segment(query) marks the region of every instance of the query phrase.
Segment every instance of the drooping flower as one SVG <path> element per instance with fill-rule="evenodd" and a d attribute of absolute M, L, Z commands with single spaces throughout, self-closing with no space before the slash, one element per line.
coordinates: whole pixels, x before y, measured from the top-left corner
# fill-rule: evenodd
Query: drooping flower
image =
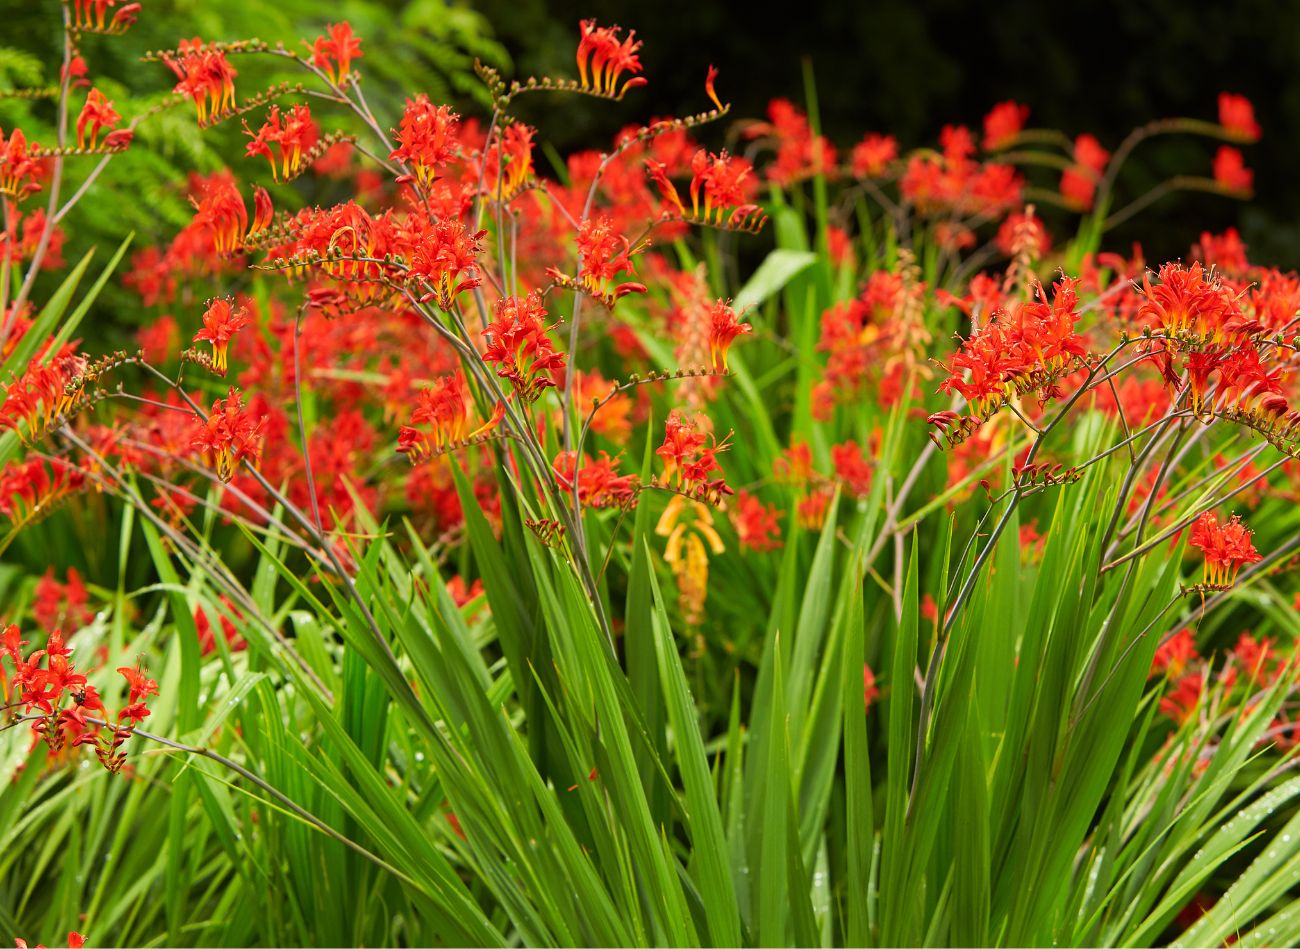
<path fill-rule="evenodd" d="M 182 40 L 175 56 L 169 54 L 163 57 L 163 61 L 179 79 L 173 91 L 190 97 L 195 104 L 199 123 L 203 124 L 222 116 L 235 106 L 234 78 L 239 74 L 229 63 L 222 48 L 205 47 L 201 37 L 190 40 Z"/>
<path fill-rule="evenodd" d="M 236 305 L 232 297 L 212 299 L 202 317 L 204 326 L 193 337 L 194 342 L 211 342 L 213 349 L 213 368 L 223 376 L 227 369 L 227 352 L 229 343 L 236 333 L 252 323 L 246 307 Z"/>
<path fill-rule="evenodd" d="M 6 195 L 15 199 L 21 199 L 32 193 L 40 190 L 41 163 L 31 152 L 35 150 L 35 143 L 29 144 L 22 130 L 14 128 L 7 139 L 0 129 L 0 195 Z"/>
<path fill-rule="evenodd" d="M 286 181 L 297 175 L 303 165 L 304 155 L 319 141 L 319 130 L 311 115 L 309 107 L 304 104 L 296 104 L 284 117 L 276 104 L 271 106 L 263 126 L 255 133 L 244 123 L 245 132 L 253 139 L 246 146 L 246 155 L 250 157 L 259 155 L 266 158 L 270 164 L 274 181 Z"/>
<path fill-rule="evenodd" d="M 1241 566 L 1258 562 L 1263 559 L 1255 548 L 1251 538 L 1251 531 L 1241 523 L 1239 516 L 1235 515 L 1225 523 L 1221 524 L 1213 513 L 1206 511 L 1193 523 L 1189 539 L 1191 545 L 1201 550 L 1204 556 L 1204 581 L 1211 586 L 1231 586 Z"/>
<path fill-rule="evenodd" d="M 709 317 L 710 321 L 709 338 L 710 353 L 713 371 L 727 372 L 727 353 L 732 343 L 738 336 L 752 333 L 752 325 L 740 322 L 739 317 L 728 301 L 718 300 L 711 307 Z"/>
<path fill-rule="evenodd" d="M 665 545 L 664 560 L 672 570 L 678 586 L 679 604 L 685 621 L 693 626 L 702 620 L 708 588 L 709 566 L 709 551 L 717 555 L 725 552 L 725 546 L 714 525 L 712 514 L 707 505 L 697 501 L 689 500 L 679 495 L 670 499 L 655 529 L 656 534 L 668 538 Z"/>
<path fill-rule="evenodd" d="M 351 62 L 364 56 L 361 50 L 362 39 L 353 34 L 351 25 L 348 21 L 328 25 L 325 34 L 316 38 L 312 47 L 312 63 L 324 71 L 335 85 L 341 85 L 348 76 Z"/>
<path fill-rule="evenodd" d="M 580 39 L 575 56 L 580 78 L 580 88 L 589 92 L 619 100 L 632 88 L 646 84 L 647 79 L 634 75 L 643 71 L 638 52 L 643 44 L 635 39 L 635 31 L 630 31 L 625 39 L 619 40 L 620 27 L 598 27 L 594 18 L 580 22 Z M 630 73 L 634 76 L 618 85 L 623 73 Z"/>
<path fill-rule="evenodd" d="M 105 98 L 97 88 L 92 88 L 89 92 L 86 101 L 76 123 L 77 148 L 95 148 L 101 129 L 107 129 L 111 132 L 122 117 L 113 109 L 113 103 Z M 85 133 L 88 125 L 90 129 L 89 139 Z"/>
<path fill-rule="evenodd" d="M 192 439 L 191 448 L 204 454 L 222 481 L 229 481 L 239 463 L 247 459 L 254 460 L 260 456 L 262 422 L 254 418 L 251 411 L 245 409 L 240 396 L 232 386 L 226 399 L 214 401 L 211 412 Z"/>
<path fill-rule="evenodd" d="M 498 300 L 494 307 L 494 321 L 487 326 L 483 334 L 489 344 L 482 358 L 487 363 L 499 363 L 498 376 L 509 380 L 524 401 L 534 402 L 546 388 L 558 385 L 555 374 L 565 366 L 565 354 L 554 349 L 544 322 L 547 314 L 539 293 L 535 292 L 525 297 L 508 297 Z"/>

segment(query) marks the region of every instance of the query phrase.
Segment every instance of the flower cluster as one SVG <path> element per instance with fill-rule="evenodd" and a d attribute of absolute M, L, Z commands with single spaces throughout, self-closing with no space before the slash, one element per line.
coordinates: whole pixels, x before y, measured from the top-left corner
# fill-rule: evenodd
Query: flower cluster
<path fill-rule="evenodd" d="M 1190 544 L 1202 551 L 1204 558 L 1204 583 L 1211 587 L 1227 587 L 1232 585 L 1240 568 L 1245 565 L 1259 562 L 1262 558 L 1255 548 L 1251 538 L 1251 531 L 1242 524 L 1239 517 L 1235 515 L 1222 525 L 1212 512 L 1205 512 L 1193 523 L 1189 539 Z"/>
<path fill-rule="evenodd" d="M 499 300 L 494 307 L 495 320 L 487 326 L 483 333 L 488 345 L 482 357 L 484 362 L 500 364 L 496 375 L 510 381 L 515 390 L 525 402 L 535 402 L 546 388 L 557 386 L 556 373 L 565 368 L 565 354 L 554 349 L 545 322 L 547 314 L 539 294 L 535 293 L 523 298 L 507 297 Z"/>
<path fill-rule="evenodd" d="M 24 657 L 23 648 L 28 644 L 17 625 L 9 624 L 0 637 L 0 687 L 6 706 L 16 710 L 31 722 L 33 734 L 44 740 L 53 753 L 85 744 L 92 744 L 100 761 L 110 772 L 119 772 L 127 757 L 121 748 L 138 724 L 150 714 L 147 704 L 149 698 L 158 694 L 158 684 L 137 667 L 122 667 L 117 670 L 125 679 L 128 690 L 126 703 L 112 724 L 104 720 L 111 717 L 95 686 L 89 684 L 85 675 L 77 671 L 71 659 L 72 652 L 57 629 L 50 633 L 44 647 Z M 13 666 L 12 680 L 5 675 L 4 659 Z"/>

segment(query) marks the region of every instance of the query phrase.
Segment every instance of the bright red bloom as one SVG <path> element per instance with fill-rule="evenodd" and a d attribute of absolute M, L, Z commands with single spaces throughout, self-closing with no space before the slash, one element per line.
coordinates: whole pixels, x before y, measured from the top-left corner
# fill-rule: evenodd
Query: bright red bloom
<path fill-rule="evenodd" d="M 273 177 L 275 181 L 288 180 L 297 175 L 303 165 L 303 157 L 319 140 L 319 130 L 306 104 L 296 104 L 286 116 L 282 117 L 281 111 L 277 105 L 271 105 L 264 125 L 255 133 L 244 123 L 245 131 L 252 139 L 246 147 L 246 155 L 250 157 L 260 155 L 270 162 Z"/>
<path fill-rule="evenodd" d="M 1094 136 L 1084 133 L 1076 138 L 1074 149 L 1075 165 L 1063 171 L 1060 189 L 1062 195 L 1070 205 L 1079 210 L 1091 210 L 1096 187 L 1104 174 L 1111 155 Z"/>
<path fill-rule="evenodd" d="M 1235 580 L 1238 571 L 1242 565 L 1259 562 L 1262 558 L 1253 545 L 1250 532 L 1235 514 L 1227 523 L 1221 524 L 1212 512 L 1205 512 L 1194 522 L 1189 538 L 1191 545 L 1201 550 L 1204 556 L 1204 578 L 1206 583 L 1216 586 L 1230 586 Z"/>
<path fill-rule="evenodd" d="M 408 99 L 399 128 L 396 132 L 399 146 L 389 154 L 390 159 L 410 164 L 414 168 L 416 181 L 423 186 L 428 187 L 437 176 L 438 169 L 456 157 L 459 147 L 457 135 L 459 127 L 459 116 L 447 106 L 434 106 L 426 95 L 422 94 L 413 100 Z"/>
<path fill-rule="evenodd" d="M 1198 654 L 1194 637 L 1190 628 L 1184 627 L 1158 647 L 1154 656 L 1149 678 L 1162 673 L 1170 678 L 1177 678 L 1182 675 L 1190 662 L 1198 658 Z"/>
<path fill-rule="evenodd" d="M 424 278 L 430 288 L 420 302 L 433 302 L 444 311 L 452 309 L 459 294 L 477 287 L 483 282 L 477 261 L 486 231 L 471 232 L 460 219 L 445 218 L 424 229 L 412 234 L 408 263 L 410 275 Z"/>
<path fill-rule="evenodd" d="M 1012 144 L 1023 128 L 1029 116 L 1029 108 L 1013 101 L 1005 101 L 994 106 L 983 120 L 984 132 L 983 145 L 984 151 L 996 151 L 1004 149 Z"/>
<path fill-rule="evenodd" d="M 1152 286 L 1149 272 L 1144 278 L 1141 303 L 1136 313 L 1138 321 L 1163 330 L 1170 335 L 1190 334 L 1202 340 L 1221 341 L 1224 330 L 1231 327 L 1241 314 L 1234 296 L 1226 290 L 1218 279 L 1207 273 L 1199 262 L 1193 262 L 1189 268 L 1175 261 L 1160 267 L 1157 285 Z"/>
<path fill-rule="evenodd" d="M 362 58 L 361 46 L 362 40 L 353 34 L 351 25 L 348 21 L 328 25 L 325 34 L 316 38 L 312 48 L 312 63 L 324 71 L 335 85 L 340 85 L 348 75 L 351 61 Z"/>
<path fill-rule="evenodd" d="M 78 118 L 76 125 L 77 142 L 78 148 L 95 148 L 100 131 L 105 128 L 112 131 L 122 117 L 114 110 L 112 102 L 106 99 L 98 89 L 92 88 L 88 94 L 86 102 Z M 86 127 L 90 126 L 90 136 L 86 138 Z"/>
<path fill-rule="evenodd" d="M 466 439 L 469 434 L 469 397 L 463 372 L 457 371 L 439 377 L 432 386 L 421 389 L 416 397 L 417 406 L 411 416 L 411 425 L 400 427 L 397 452 L 406 454 L 413 463 L 442 452 Z M 416 427 L 427 423 L 431 430 L 427 433 Z"/>
<path fill-rule="evenodd" d="M 28 151 L 36 149 L 35 143 L 29 145 L 23 132 L 15 127 L 7 139 L 0 129 L 0 195 L 7 195 L 16 199 L 21 199 L 32 193 L 40 190 L 39 178 L 42 173 L 41 162 Z"/>
<path fill-rule="evenodd" d="M 873 469 L 865 454 L 856 441 L 851 440 L 831 447 L 831 458 L 838 477 L 848 491 L 856 497 L 865 497 L 869 494 L 873 473 Z"/>
<path fill-rule="evenodd" d="M 639 477 L 634 474 L 620 475 L 617 470 L 618 460 L 601 451 L 599 460 L 583 457 L 582 465 L 576 471 L 578 501 L 583 506 L 597 509 L 606 508 L 618 508 L 625 509 L 633 506 L 639 489 Z M 561 452 L 554 461 L 553 467 L 560 485 L 567 492 L 573 492 L 577 456 L 575 452 Z"/>
<path fill-rule="evenodd" d="M 779 512 L 774 506 L 765 504 L 747 491 L 741 490 L 737 494 L 734 502 L 728 508 L 741 548 L 761 552 L 775 549 L 781 545 L 780 534 Z"/>
<path fill-rule="evenodd" d="M 224 376 L 227 369 L 227 352 L 229 343 L 237 332 L 252 322 L 245 307 L 235 307 L 233 298 L 220 298 L 209 301 L 208 309 L 203 314 L 203 328 L 198 331 L 193 338 L 193 342 L 210 342 L 213 347 L 213 368 Z"/>
<path fill-rule="evenodd" d="M 143 669 L 139 667 L 119 667 L 116 671 L 124 677 L 129 689 L 128 704 L 135 704 L 158 694 L 158 685 L 156 681 L 146 676 Z"/>
<path fill-rule="evenodd" d="M 613 218 L 607 215 L 599 215 L 584 221 L 580 227 L 577 242 L 581 266 L 579 274 L 583 284 L 594 296 L 606 293 L 610 283 L 618 274 L 623 273 L 634 276 L 636 272 L 631 260 L 631 249 L 627 238 L 616 230 Z M 625 283 L 612 290 L 615 298 L 631 292 L 645 292 L 646 287 L 638 283 Z"/>
<path fill-rule="evenodd" d="M 1231 93 L 1221 92 L 1218 99 L 1219 123 L 1233 140 L 1247 144 L 1257 142 L 1261 136 L 1261 129 L 1255 118 L 1252 104 L 1246 97 Z"/>
<path fill-rule="evenodd" d="M 229 481 L 239 463 L 245 459 L 256 460 L 260 455 L 262 422 L 253 418 L 251 412 L 245 410 L 240 395 L 231 387 L 225 400 L 216 400 L 209 415 L 193 438 L 191 444 L 192 449 L 204 453 L 222 481 Z"/>
<path fill-rule="evenodd" d="M 522 190 L 533 170 L 533 140 L 537 130 L 521 122 L 514 122 L 507 126 L 488 151 L 483 175 L 485 195 L 492 200 L 508 201 Z"/>
<path fill-rule="evenodd" d="M 872 178 L 881 176 L 898 156 L 898 144 L 894 136 L 869 133 L 851 150 L 850 165 L 853 175 L 858 178 Z"/>
<path fill-rule="evenodd" d="M 202 38 L 196 37 L 192 40 L 180 42 L 176 57 L 167 54 L 162 61 L 171 68 L 179 80 L 173 91 L 188 96 L 194 101 L 200 124 L 204 124 L 233 109 L 235 105 L 234 79 L 238 74 L 227 60 L 223 50 L 214 48 L 204 49 Z"/>
<path fill-rule="evenodd" d="M 500 364 L 496 375 L 510 380 L 515 389 L 526 402 L 534 402 L 546 388 L 558 385 L 555 374 L 565 366 L 565 354 L 554 349 L 544 321 L 547 315 L 539 293 L 535 292 L 523 298 L 508 297 L 498 300 L 494 307 L 495 320 L 487 326 L 483 334 L 489 345 L 483 355 L 484 362 Z"/>
<path fill-rule="evenodd" d="M 625 39 L 619 40 L 620 27 L 598 27 L 594 18 L 580 22 L 580 41 L 575 55 L 580 77 L 580 89 L 620 100 L 631 88 L 646 84 L 647 80 L 642 77 L 629 78 L 619 86 L 619 80 L 624 72 L 635 74 L 642 71 L 642 65 L 637 54 L 643 43 L 635 39 L 635 31 L 630 31 Z"/>
<path fill-rule="evenodd" d="M 727 355 L 729 347 L 737 336 L 752 333 L 752 326 L 747 323 L 741 323 L 735 311 L 726 301 L 718 300 L 711 307 L 709 315 L 709 344 L 713 371 L 725 372 L 727 368 Z"/>
<path fill-rule="evenodd" d="M 1214 179 L 1225 190 L 1247 196 L 1253 191 L 1253 172 L 1245 166 L 1243 157 L 1240 151 L 1229 146 L 1222 146 L 1218 149 L 1213 163 Z"/>
<path fill-rule="evenodd" d="M 663 485 L 673 487 L 685 494 L 715 502 L 724 494 L 732 493 L 721 477 L 723 471 L 717 461 L 717 455 L 728 447 L 725 443 L 718 443 L 713 435 L 700 431 L 697 425 L 686 420 L 679 410 L 673 410 L 665 421 L 665 442 L 655 451 L 664 463 Z M 710 478 L 716 471 L 718 478 Z"/>

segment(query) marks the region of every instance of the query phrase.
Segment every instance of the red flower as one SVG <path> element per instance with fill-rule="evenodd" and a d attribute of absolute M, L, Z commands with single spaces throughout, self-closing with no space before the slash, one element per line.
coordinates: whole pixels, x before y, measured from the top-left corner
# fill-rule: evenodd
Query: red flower
<path fill-rule="evenodd" d="M 864 690 L 864 703 L 865 709 L 869 711 L 871 705 L 875 702 L 879 695 L 879 690 L 876 685 L 876 678 L 872 670 L 869 665 L 864 664 L 863 668 Z"/>
<path fill-rule="evenodd" d="M 510 380 L 515 389 L 526 402 L 534 402 L 546 388 L 558 385 L 554 374 L 565 366 L 565 354 L 554 350 L 544 320 L 547 314 L 539 293 L 535 292 L 524 298 L 508 297 L 498 300 L 494 307 L 495 320 L 486 327 L 483 334 L 489 345 L 483 355 L 484 362 L 499 363 L 498 376 Z"/>
<path fill-rule="evenodd" d="M 115 670 L 125 678 L 129 690 L 128 704 L 138 703 L 158 694 L 158 685 L 156 681 L 146 676 L 143 669 L 139 667 L 120 667 Z"/>
<path fill-rule="evenodd" d="M 1201 550 L 1204 556 L 1204 578 L 1206 583 L 1216 586 L 1230 586 L 1235 580 L 1238 571 L 1242 565 L 1259 562 L 1262 558 L 1253 545 L 1250 532 L 1235 514 L 1227 523 L 1221 525 L 1212 512 L 1205 512 L 1194 523 L 1189 537 L 1191 545 Z"/>
<path fill-rule="evenodd" d="M 1261 129 L 1255 119 L 1252 103 L 1245 97 L 1233 93 L 1221 92 L 1218 101 L 1219 123 L 1225 131 L 1233 140 L 1247 144 L 1258 141 L 1261 136 Z"/>
<path fill-rule="evenodd" d="M 438 169 L 456 156 L 460 143 L 457 137 L 459 116 L 447 106 L 434 106 L 425 94 L 421 94 L 414 100 L 407 100 L 400 126 L 396 133 L 400 145 L 388 156 L 393 160 L 410 164 L 415 169 L 415 179 L 423 186 L 428 187 L 437 176 Z"/>
<path fill-rule="evenodd" d="M 179 58 L 167 54 L 162 61 L 171 68 L 179 80 L 173 91 L 188 96 L 194 101 L 199 122 L 203 124 L 233 109 L 235 104 L 233 80 L 238 73 L 227 61 L 223 50 L 211 48 L 205 50 L 202 39 L 196 36 L 193 40 L 181 41 L 178 50 Z"/>
<path fill-rule="evenodd" d="M 39 179 L 42 169 L 40 161 L 29 153 L 29 146 L 23 131 L 14 128 L 7 140 L 0 129 L 0 195 L 7 195 L 19 200 L 40 189 Z M 34 150 L 36 146 L 33 142 L 30 147 Z"/>
<path fill-rule="evenodd" d="M 233 298 L 220 298 L 209 301 L 208 307 L 203 316 L 203 328 L 198 331 L 193 338 L 193 342 L 210 342 L 213 347 L 213 367 L 224 376 L 227 369 L 227 353 L 229 342 L 237 332 L 251 323 L 247 309 L 243 307 L 233 308 Z"/>
<path fill-rule="evenodd" d="M 598 460 L 583 457 L 582 466 L 576 469 L 578 501 L 583 507 L 628 509 L 634 504 L 639 487 L 639 479 L 636 474 L 620 475 L 617 470 L 617 460 L 602 451 Z M 577 454 L 569 451 L 558 454 L 552 466 L 560 485 L 568 492 L 573 492 Z"/>
<path fill-rule="evenodd" d="M 1191 628 L 1185 627 L 1158 646 L 1154 656 L 1149 678 L 1161 673 L 1171 678 L 1177 678 L 1183 674 L 1188 664 L 1199 657 Z"/>
<path fill-rule="evenodd" d="M 363 57 L 361 50 L 362 39 L 355 36 L 348 20 L 337 24 L 331 24 L 327 26 L 326 34 L 316 38 L 312 48 L 312 63 L 325 71 L 335 85 L 340 85 L 348 75 L 351 61 Z"/>
<path fill-rule="evenodd" d="M 98 89 L 92 88 L 88 94 L 86 102 L 79 116 L 76 124 L 77 142 L 78 148 L 95 148 L 100 130 L 106 128 L 111 131 L 120 120 L 121 116 L 114 110 L 112 102 L 106 99 Z M 85 135 L 87 124 L 92 129 L 88 140 Z"/>
<path fill-rule="evenodd" d="M 780 537 L 779 514 L 774 506 L 766 505 L 755 496 L 746 491 L 742 490 L 737 493 L 734 503 L 729 506 L 729 512 L 742 549 L 752 550 L 762 552 L 774 549 L 781 545 Z"/>
<path fill-rule="evenodd" d="M 869 495 L 873 472 L 872 466 L 856 441 L 851 440 L 831 447 L 831 458 L 838 477 L 850 493 L 860 498 Z"/>
<path fill-rule="evenodd" d="M 493 200 L 508 201 L 523 188 L 533 170 L 533 139 L 536 133 L 535 129 L 521 122 L 515 122 L 507 126 L 487 153 L 483 177 L 485 195 Z"/>
<path fill-rule="evenodd" d="M 246 155 L 250 157 L 260 155 L 266 158 L 270 163 L 274 181 L 288 180 L 297 174 L 302 166 L 303 155 L 315 145 L 319 137 L 319 130 L 311 115 L 309 106 L 297 103 L 283 120 L 279 106 L 271 105 L 264 125 L 255 133 L 244 123 L 245 131 L 252 139 L 246 147 Z M 272 149 L 273 144 L 279 151 L 278 157 Z"/>
<path fill-rule="evenodd" d="M 477 287 L 483 282 L 477 262 L 486 231 L 470 232 L 460 219 L 443 218 L 424 231 L 413 235 L 408 263 L 410 275 L 424 278 L 431 287 L 420 302 L 433 302 L 444 311 L 452 309 L 459 294 Z"/>
<path fill-rule="evenodd" d="M 1225 190 L 1249 197 L 1253 186 L 1253 172 L 1245 166 L 1243 157 L 1240 151 L 1229 146 L 1221 146 L 1216 153 L 1213 165 L 1215 181 Z"/>
<path fill-rule="evenodd" d="M 237 465 L 246 458 L 254 460 L 260 455 L 262 423 L 245 410 L 240 395 L 231 387 L 225 400 L 214 400 L 212 411 L 192 439 L 191 448 L 204 453 L 223 481 L 229 481 Z"/>
<path fill-rule="evenodd" d="M 437 378 L 433 386 L 424 388 L 417 394 L 417 405 L 411 417 L 411 425 L 399 429 L 398 452 L 406 454 L 413 463 L 446 450 L 465 439 L 468 433 L 469 413 L 465 378 L 462 372 L 458 371 Z M 428 434 L 415 427 L 427 423 L 432 429 Z"/>
<path fill-rule="evenodd" d="M 710 324 L 709 343 L 713 371 L 725 372 L 727 368 L 727 354 L 730 346 L 737 336 L 752 333 L 752 326 L 747 323 L 742 323 L 734 310 L 726 301 L 718 300 L 712 306 L 709 313 Z"/>
<path fill-rule="evenodd" d="M 1012 101 L 1005 101 L 994 106 L 984 119 L 984 132 L 983 147 L 985 151 L 996 151 L 1004 149 L 1013 143 L 1023 128 L 1029 116 L 1029 108 Z"/>
<path fill-rule="evenodd" d="M 1159 711 L 1181 726 L 1189 720 L 1199 704 L 1203 685 L 1203 676 L 1200 672 L 1189 674 L 1178 680 L 1173 690 L 1159 701 Z"/>
<path fill-rule="evenodd" d="M 594 295 L 604 294 L 610 282 L 620 273 L 635 275 L 635 270 L 630 258 L 631 250 L 628 240 L 616 230 L 613 219 L 607 215 L 600 215 L 584 221 L 580 227 L 577 242 L 581 265 L 579 275 L 584 286 Z M 615 298 L 634 292 L 645 292 L 646 287 L 638 283 L 625 283 L 612 290 Z"/>
<path fill-rule="evenodd" d="M 664 463 L 664 474 L 661 484 L 691 496 L 716 502 L 722 495 L 732 493 L 723 480 L 721 467 L 717 461 L 717 455 L 728 448 L 725 443 L 718 443 L 712 435 L 699 430 L 696 424 L 687 421 L 679 410 L 673 410 L 666 420 L 664 443 L 655 451 Z M 718 478 L 710 478 L 716 471 Z"/>
<path fill-rule="evenodd" d="M 580 89 L 620 100 L 632 88 L 646 84 L 647 80 L 642 77 L 629 78 L 619 87 L 619 80 L 623 73 L 639 73 L 643 69 L 637 52 L 643 44 L 635 39 L 635 31 L 630 31 L 625 40 L 619 40 L 620 27 L 597 27 L 594 18 L 580 22 L 580 41 L 575 55 L 580 77 Z"/>
<path fill-rule="evenodd" d="M 869 133 L 851 150 L 850 165 L 853 175 L 858 178 L 872 178 L 881 176 L 887 169 L 888 165 L 898 158 L 898 147 L 896 139 L 892 136 L 884 136 L 874 133 Z"/>

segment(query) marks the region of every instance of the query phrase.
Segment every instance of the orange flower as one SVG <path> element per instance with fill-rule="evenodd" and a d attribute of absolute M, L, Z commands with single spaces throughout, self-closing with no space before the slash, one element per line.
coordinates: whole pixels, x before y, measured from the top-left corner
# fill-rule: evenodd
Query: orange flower
<path fill-rule="evenodd" d="M 235 104 L 233 79 L 239 74 L 227 61 L 224 51 L 213 48 L 204 49 L 202 38 L 196 37 L 191 40 L 181 40 L 178 50 L 179 58 L 168 55 L 163 57 L 163 62 L 170 67 L 179 80 L 173 91 L 188 96 L 194 101 L 199 122 L 203 124 L 233 109 Z"/>
<path fill-rule="evenodd" d="M 245 131 L 252 139 L 246 147 L 246 155 L 250 157 L 260 155 L 266 158 L 270 163 L 274 181 L 288 180 L 300 170 L 304 153 L 315 145 L 319 137 L 319 131 L 306 104 L 296 104 L 283 121 L 279 106 L 271 105 L 264 125 L 255 133 L 244 123 Z M 272 144 L 279 150 L 278 163 L 276 153 L 271 149 Z"/>
<path fill-rule="evenodd" d="M 1221 525 L 1212 512 L 1205 512 L 1193 524 L 1190 536 L 1191 545 L 1201 550 L 1204 556 L 1204 581 L 1215 586 L 1230 586 L 1235 580 L 1238 571 L 1242 565 L 1259 562 L 1262 558 L 1255 548 L 1251 538 L 1251 532 L 1241 522 L 1239 516 L 1234 515 L 1227 523 Z"/>
<path fill-rule="evenodd" d="M 500 364 L 497 375 L 510 381 L 522 398 L 528 402 L 535 402 L 546 388 L 558 385 L 554 374 L 565 366 L 565 354 L 554 349 L 544 322 L 547 313 L 538 293 L 534 292 L 526 297 L 507 297 L 497 301 L 494 308 L 496 319 L 482 332 L 489 345 L 482 357 L 484 362 Z"/>
<path fill-rule="evenodd" d="M 460 144 L 456 136 L 459 128 L 459 116 L 446 105 L 434 106 L 425 94 L 421 94 L 414 100 L 407 100 L 400 126 L 396 133 L 400 146 L 390 153 L 390 159 L 409 163 L 415 170 L 415 179 L 423 186 L 429 186 L 437 176 L 438 169 L 456 156 Z"/>
<path fill-rule="evenodd" d="M 580 77 L 580 89 L 619 100 L 632 88 L 646 84 L 647 80 L 642 77 L 629 78 L 619 86 L 619 79 L 624 72 L 635 74 L 641 72 L 642 66 L 637 52 L 643 44 L 635 39 L 635 31 L 630 31 L 625 40 L 619 40 L 620 27 L 597 27 L 594 18 L 580 22 L 580 41 L 575 55 Z"/>
<path fill-rule="evenodd" d="M 227 369 L 227 353 L 229 342 L 237 332 L 251 323 L 247 309 L 243 307 L 233 308 L 233 298 L 224 298 L 209 301 L 208 309 L 203 314 L 203 328 L 198 331 L 193 338 L 193 342 L 210 342 L 213 347 L 213 366 L 215 370 L 224 375 Z"/>
<path fill-rule="evenodd" d="M 326 34 L 316 38 L 312 48 L 312 63 L 324 71 L 337 86 L 348 76 L 351 60 L 362 58 L 361 46 L 362 40 L 353 34 L 351 25 L 347 20 L 337 24 L 331 24 L 327 26 Z"/>
<path fill-rule="evenodd" d="M 253 418 L 250 412 L 245 411 L 241 398 L 232 386 L 225 400 L 215 400 L 211 412 L 192 439 L 191 447 L 205 455 L 223 481 L 229 481 L 238 463 L 246 459 L 257 459 L 261 449 L 261 421 Z"/>
<path fill-rule="evenodd" d="M 76 124 L 77 144 L 79 148 L 95 148 L 100 130 L 106 128 L 112 131 L 120 120 L 121 116 L 114 110 L 112 102 L 106 99 L 98 89 L 92 88 L 88 94 L 87 98 Z M 85 134 L 87 125 L 92 129 L 88 141 Z"/>
<path fill-rule="evenodd" d="M 733 308 L 726 301 L 718 300 L 713 305 L 710 311 L 710 333 L 709 338 L 710 352 L 713 371 L 727 371 L 727 353 L 735 337 L 752 333 L 752 326 L 747 323 L 742 323 Z"/>

